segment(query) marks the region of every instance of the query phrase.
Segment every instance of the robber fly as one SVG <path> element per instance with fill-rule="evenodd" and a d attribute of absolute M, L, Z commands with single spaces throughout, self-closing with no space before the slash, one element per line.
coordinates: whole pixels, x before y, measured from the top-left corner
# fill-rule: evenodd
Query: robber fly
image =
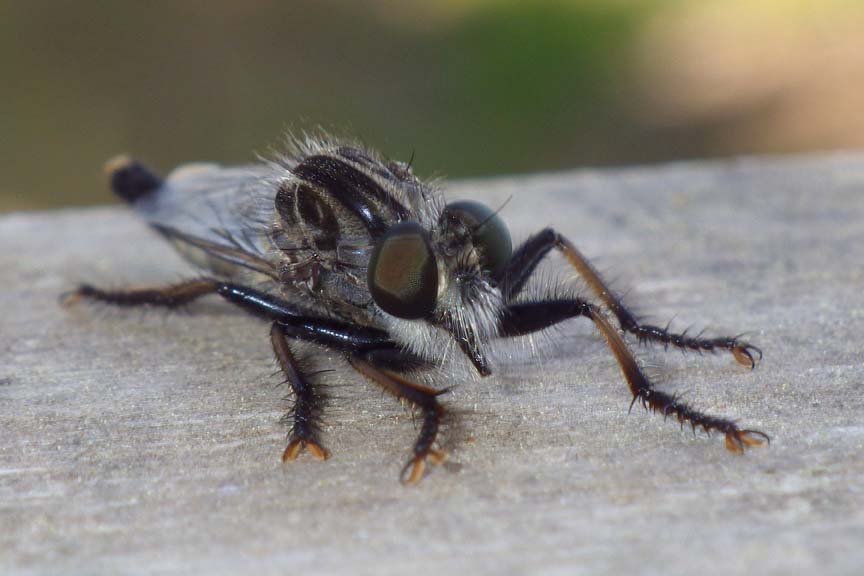
<path fill-rule="evenodd" d="M 294 460 L 304 449 L 320 461 L 329 457 L 319 438 L 323 396 L 318 385 L 297 359 L 297 342 L 308 342 L 342 354 L 358 373 L 413 407 L 422 422 L 411 455 L 400 476 L 405 484 L 416 484 L 423 478 L 427 462 L 440 463 L 445 458 L 436 441 L 444 410 L 438 399 L 444 391 L 422 383 L 421 374 L 440 369 L 447 350 L 460 350 L 482 377 L 490 374 L 489 347 L 494 340 L 532 334 L 574 317 L 586 317 L 597 328 L 620 366 L 633 402 L 698 429 L 725 434 L 726 449 L 737 454 L 770 440 L 762 431 L 741 428 L 729 419 L 708 415 L 655 388 L 636 360 L 624 338 L 628 333 L 638 341 L 700 352 L 729 351 L 739 363 L 752 369 L 761 355 L 759 349 L 737 337 L 697 338 L 640 322 L 571 241 L 552 229 L 544 229 L 514 248 L 507 227 L 496 211 L 474 201 L 445 202 L 440 189 L 415 177 L 409 165 L 387 160 L 368 149 L 317 136 L 293 143 L 288 153 L 252 166 L 183 165 L 163 180 L 140 163 L 126 159 L 114 162 L 109 171 L 112 189 L 185 257 L 204 271 L 206 275 L 164 287 L 115 291 L 82 284 L 65 301 L 89 299 L 121 306 L 149 305 L 175 308 L 212 293 L 270 323 L 270 340 L 278 362 L 293 392 L 294 404 L 286 418 L 292 426 L 282 461 Z M 584 281 L 594 298 L 529 294 L 525 288 L 541 261 L 551 252 L 559 252 Z"/>

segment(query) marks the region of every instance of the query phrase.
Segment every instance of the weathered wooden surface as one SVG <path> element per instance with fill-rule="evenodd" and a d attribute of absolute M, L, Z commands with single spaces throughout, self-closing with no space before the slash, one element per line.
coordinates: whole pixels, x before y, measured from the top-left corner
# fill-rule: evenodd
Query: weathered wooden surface
<path fill-rule="evenodd" d="M 750 330 L 766 359 L 752 374 L 725 355 L 707 358 L 642 349 L 643 361 L 657 364 L 666 385 L 685 392 L 692 403 L 771 433 L 772 445 L 737 458 L 726 453 L 720 438 L 695 437 L 659 417 L 626 410 L 630 399 L 618 369 L 589 324 L 574 320 L 540 360 L 522 346 L 500 355 L 495 376 L 462 380 L 445 401 L 461 413 L 450 465 L 434 470 L 417 489 L 396 482 L 414 433 L 410 414 L 330 356 L 321 357 L 335 367 L 325 439 L 334 456 L 324 464 L 305 457 L 287 466 L 279 462 L 286 432 L 278 422 L 284 408 L 264 325 L 213 299 L 177 315 L 85 306 L 63 311 L 57 295 L 84 279 L 115 286 L 167 282 L 182 276 L 185 267 L 168 247 L 121 207 L 0 217 L 0 438 L 0 572 L 7 574 L 233 573 L 488 574 L 862 574 L 864 559 L 864 156 L 841 155 L 575 173 L 460 184 L 449 195 L 473 196 L 494 205 L 514 195 L 504 214 L 517 239 L 546 224 L 558 227 L 631 293 L 628 299 L 661 322 L 676 316 L 675 326 L 708 326 L 720 333 Z"/>

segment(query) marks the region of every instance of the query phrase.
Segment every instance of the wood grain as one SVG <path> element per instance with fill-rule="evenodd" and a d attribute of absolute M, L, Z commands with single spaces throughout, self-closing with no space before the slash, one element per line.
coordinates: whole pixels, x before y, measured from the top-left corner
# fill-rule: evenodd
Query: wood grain
<path fill-rule="evenodd" d="M 81 280 L 109 286 L 153 285 L 191 274 L 171 250 L 122 207 L 0 216 L 0 558 L 3 574 L 436 574 L 859 574 L 864 562 L 864 198 L 864 155 L 846 154 L 566 173 L 457 183 L 448 194 L 498 204 L 513 195 L 503 214 L 517 240 L 548 224 L 562 230 L 653 322 L 711 328 L 716 334 L 749 330 L 766 357 L 753 373 L 726 355 L 701 357 L 641 348 L 640 359 L 695 405 L 769 432 L 773 443 L 739 458 L 726 453 L 721 439 L 681 432 L 674 423 L 627 408 L 630 400 L 619 370 L 588 321 L 577 320 L 546 338 L 506 347 L 497 354 L 495 374 L 482 380 L 461 371 L 441 385 L 457 385 L 443 400 L 457 417 L 445 432 L 452 457 L 413 489 L 396 481 L 415 433 L 411 415 L 329 353 L 313 355 L 321 368 L 332 368 L 323 440 L 333 456 L 322 464 L 305 455 L 284 466 L 285 429 L 278 423 L 286 404 L 268 342 L 268 327 L 213 299 L 176 314 L 85 306 L 62 310 L 57 297 Z"/>

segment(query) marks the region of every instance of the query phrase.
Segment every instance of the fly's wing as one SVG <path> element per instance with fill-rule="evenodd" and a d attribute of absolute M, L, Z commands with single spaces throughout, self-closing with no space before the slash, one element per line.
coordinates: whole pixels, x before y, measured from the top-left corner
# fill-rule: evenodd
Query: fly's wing
<path fill-rule="evenodd" d="M 268 165 L 225 167 L 213 164 L 193 164 L 179 167 L 150 191 L 135 198 L 131 203 L 135 211 L 172 243 L 182 256 L 194 264 L 219 276 L 233 278 L 254 276 L 263 281 L 273 280 L 278 277 L 274 263 L 267 257 L 272 255 L 267 233 L 273 211 L 275 188 Z"/>

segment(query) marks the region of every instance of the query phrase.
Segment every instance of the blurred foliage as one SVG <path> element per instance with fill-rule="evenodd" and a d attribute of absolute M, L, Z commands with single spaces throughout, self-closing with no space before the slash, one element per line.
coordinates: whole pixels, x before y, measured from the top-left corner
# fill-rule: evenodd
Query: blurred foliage
<path fill-rule="evenodd" d="M 644 50 L 644 31 L 660 18 L 695 4 L 684 0 L 577 0 L 565 1 L 449 0 L 438 3 L 402 0 L 359 2 L 328 0 L 281 1 L 33 2 L 0 0 L 0 211 L 111 201 L 100 169 L 105 159 L 124 151 L 164 170 L 193 159 L 242 164 L 279 146 L 286 130 L 324 129 L 361 140 L 395 158 L 406 159 L 414 153 L 418 173 L 463 177 L 555 169 L 581 165 L 644 162 L 749 150 L 746 145 L 731 148 L 716 145 L 716 117 L 671 125 L 652 121 L 654 110 L 640 99 L 652 90 L 634 67 Z M 677 44 L 656 55 L 645 69 L 674 63 Z"/>

